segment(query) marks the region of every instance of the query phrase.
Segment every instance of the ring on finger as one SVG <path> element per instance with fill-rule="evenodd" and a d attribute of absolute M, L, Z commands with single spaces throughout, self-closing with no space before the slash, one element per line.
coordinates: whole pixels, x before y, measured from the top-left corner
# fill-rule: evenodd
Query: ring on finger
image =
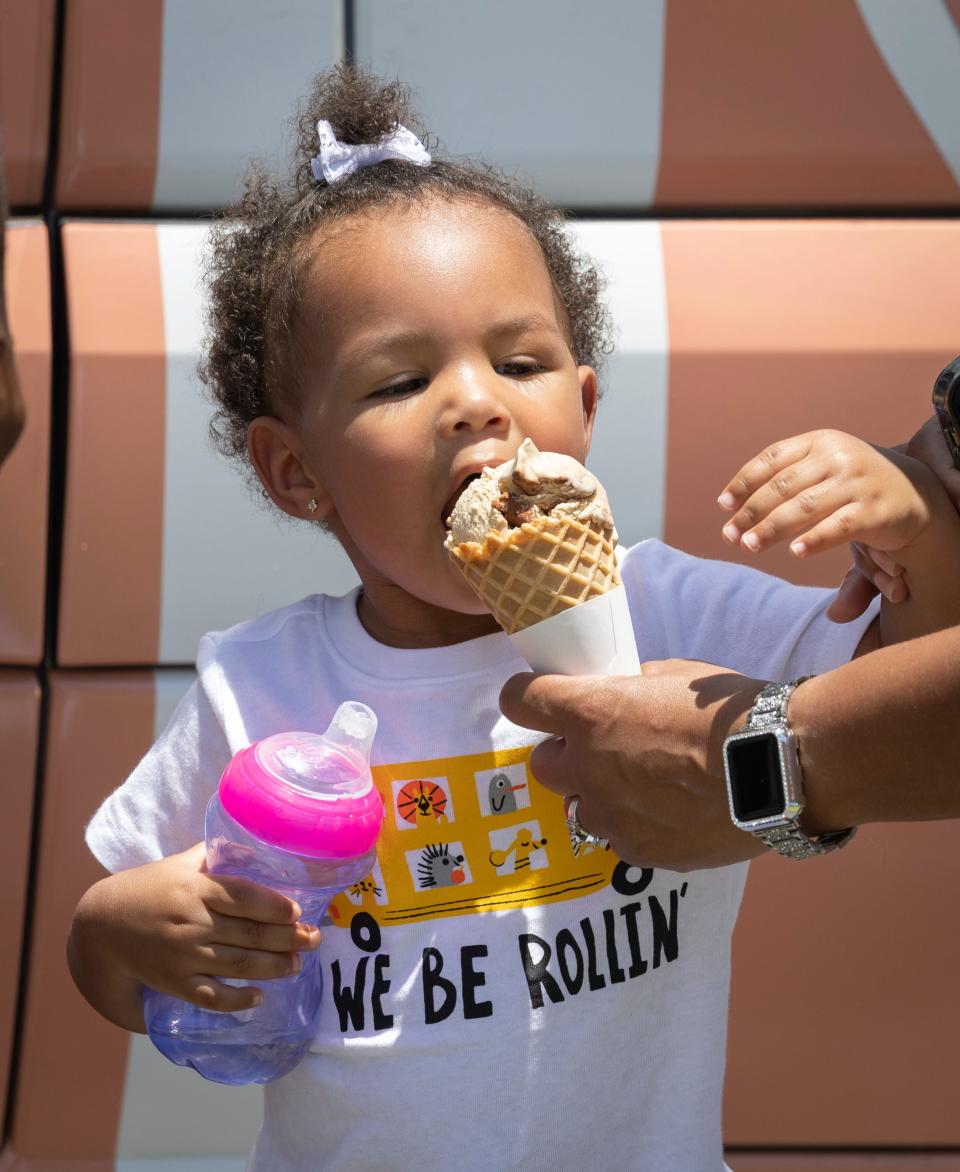
<path fill-rule="evenodd" d="M 580 798 L 578 794 L 568 798 L 566 810 L 567 825 L 575 851 L 587 846 L 605 850 L 609 848 L 609 839 L 592 834 L 583 827 L 579 819 L 579 810 Z"/>

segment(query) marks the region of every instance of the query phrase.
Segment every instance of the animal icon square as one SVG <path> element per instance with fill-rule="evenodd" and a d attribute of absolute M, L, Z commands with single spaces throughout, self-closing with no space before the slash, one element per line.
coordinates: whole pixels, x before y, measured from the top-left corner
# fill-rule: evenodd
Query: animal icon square
<path fill-rule="evenodd" d="M 416 890 L 430 890 L 442 888 L 455 888 L 470 884 L 472 877 L 461 842 L 438 842 L 419 849 L 405 852 L 407 865 Z"/>
<path fill-rule="evenodd" d="M 489 863 L 501 877 L 549 867 L 549 859 L 546 849 L 547 839 L 542 835 L 538 821 L 532 820 L 520 824 L 491 830 L 488 836 L 490 844 Z"/>
<path fill-rule="evenodd" d="M 345 894 L 350 903 L 356 906 L 362 906 L 366 903 L 371 901 L 378 905 L 386 905 L 389 901 L 387 890 L 380 864 L 378 859 L 369 874 L 346 890 Z"/>
<path fill-rule="evenodd" d="M 485 815 L 502 816 L 512 814 L 531 805 L 528 772 L 523 762 L 491 769 L 478 771 L 474 774 L 480 810 Z"/>
<path fill-rule="evenodd" d="M 442 776 L 436 777 L 392 782 L 393 804 L 396 824 L 399 830 L 440 826 L 455 819 L 449 779 Z"/>

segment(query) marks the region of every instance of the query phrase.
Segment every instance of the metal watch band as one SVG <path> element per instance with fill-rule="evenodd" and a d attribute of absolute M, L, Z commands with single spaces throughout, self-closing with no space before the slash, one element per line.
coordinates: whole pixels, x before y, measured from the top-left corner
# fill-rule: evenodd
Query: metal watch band
<path fill-rule="evenodd" d="M 769 830 L 753 832 L 758 839 L 785 857 L 799 859 L 820 856 L 845 845 L 852 837 L 856 827 L 830 832 L 814 837 L 809 835 L 800 828 L 798 815 Z M 806 675 L 788 681 L 768 683 L 758 694 L 745 725 L 745 729 L 762 731 L 766 728 L 777 726 L 788 727 L 787 709 L 790 698 L 799 685 L 813 677 Z"/>
<path fill-rule="evenodd" d="M 846 844 L 854 834 L 856 827 L 827 833 L 817 837 L 808 836 L 799 826 L 797 817 L 786 821 L 784 825 L 773 830 L 755 832 L 755 837 L 785 857 L 799 859 L 814 857 L 825 854 Z"/>
<path fill-rule="evenodd" d="M 771 725 L 787 723 L 787 705 L 792 694 L 800 684 L 813 677 L 807 675 L 783 682 L 773 682 L 768 684 L 758 693 L 745 725 L 748 729 L 762 729 Z"/>

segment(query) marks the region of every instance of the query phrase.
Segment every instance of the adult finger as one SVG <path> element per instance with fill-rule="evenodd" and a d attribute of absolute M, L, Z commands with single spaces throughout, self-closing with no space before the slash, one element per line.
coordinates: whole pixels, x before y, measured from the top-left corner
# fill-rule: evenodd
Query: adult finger
<path fill-rule="evenodd" d="M 586 806 L 581 795 L 577 794 L 568 799 L 567 810 L 568 814 L 572 812 L 576 814 L 576 823 L 580 831 L 589 836 L 600 838 L 609 838 L 605 828 L 597 819 L 595 813 L 588 800 Z M 575 807 L 572 801 L 576 798 Z"/>
<path fill-rule="evenodd" d="M 563 734 L 575 719 L 582 704 L 585 682 L 594 677 L 570 677 L 557 675 L 520 673 L 507 681 L 500 692 L 500 708 L 504 715 L 514 723 L 524 727 L 553 734 Z"/>
<path fill-rule="evenodd" d="M 575 784 L 571 774 L 571 769 L 564 739 L 559 737 L 550 737 L 533 748 L 530 759 L 530 768 L 537 780 L 547 788 L 565 797 L 569 796 L 571 786 Z"/>
<path fill-rule="evenodd" d="M 898 603 L 909 597 L 909 590 L 903 576 L 903 569 L 898 567 L 900 573 L 892 574 L 883 569 L 877 559 L 877 551 L 871 547 L 863 546 L 859 543 L 853 543 L 852 548 L 856 566 L 861 574 L 872 582 L 876 590 L 891 602 Z"/>
<path fill-rule="evenodd" d="M 887 575 L 884 571 L 877 569 L 874 575 L 874 581 L 880 592 L 889 602 L 898 604 L 906 600 L 909 596 L 909 590 L 903 577 Z"/>
<path fill-rule="evenodd" d="M 828 618 L 837 623 L 844 623 L 852 621 L 864 612 L 878 591 L 870 577 L 865 576 L 855 564 L 848 570 L 826 612 Z"/>
<path fill-rule="evenodd" d="M 863 551 L 873 564 L 891 577 L 897 577 L 903 574 L 905 569 L 891 554 L 871 546 L 863 546 Z"/>

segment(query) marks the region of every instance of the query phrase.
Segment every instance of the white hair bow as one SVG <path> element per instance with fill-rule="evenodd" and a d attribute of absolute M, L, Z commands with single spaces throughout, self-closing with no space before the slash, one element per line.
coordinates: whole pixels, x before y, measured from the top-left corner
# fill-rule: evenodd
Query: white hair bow
<path fill-rule="evenodd" d="M 321 154 L 311 159 L 311 168 L 314 178 L 318 181 L 324 180 L 329 184 L 366 167 L 374 166 L 388 159 L 403 159 L 420 166 L 427 166 L 431 161 L 431 156 L 422 143 L 410 130 L 399 124 L 375 144 L 346 144 L 338 141 L 329 122 L 321 120 L 317 125 Z"/>

